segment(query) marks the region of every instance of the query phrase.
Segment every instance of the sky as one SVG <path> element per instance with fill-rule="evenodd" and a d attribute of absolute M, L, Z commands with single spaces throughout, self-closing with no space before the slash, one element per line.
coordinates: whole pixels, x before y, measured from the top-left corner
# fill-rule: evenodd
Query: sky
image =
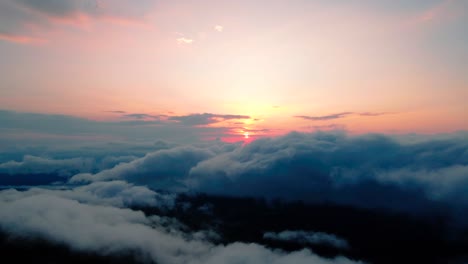
<path fill-rule="evenodd" d="M 0 0 L 0 100 L 3 136 L 44 138 L 48 131 L 43 119 L 49 120 L 52 126 L 63 127 L 71 121 L 79 132 L 85 123 L 94 128 L 78 133 L 81 138 L 92 134 L 95 140 L 103 127 L 119 127 L 117 137 L 131 133 L 150 135 L 176 135 L 196 131 L 194 138 L 234 141 L 286 134 L 291 131 L 343 130 L 356 134 L 373 132 L 384 133 L 445 133 L 467 130 L 468 66 L 468 3 L 463 0 L 426 0 L 422 1 L 384 0 L 377 1 L 303 0 L 238 1 L 128 0 Z M 62 136 L 71 136 L 71 131 L 64 131 Z M 148 129 L 157 126 L 157 132 Z"/>

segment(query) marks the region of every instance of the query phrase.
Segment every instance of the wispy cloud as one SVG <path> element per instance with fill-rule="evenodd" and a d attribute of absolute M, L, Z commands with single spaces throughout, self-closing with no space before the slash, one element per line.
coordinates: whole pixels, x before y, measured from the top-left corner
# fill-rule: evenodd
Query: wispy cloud
<path fill-rule="evenodd" d="M 217 123 L 227 120 L 244 119 L 250 119 L 250 116 L 244 115 L 219 114 L 205 113 L 201 114 L 195 114 L 180 116 L 175 116 L 169 117 L 169 121 L 170 120 L 176 121 L 184 125 L 194 126 L 201 125 L 205 125 Z"/>
<path fill-rule="evenodd" d="M 126 112 L 127 111 L 117 110 L 109 110 L 111 111 L 106 111 L 104 112 L 119 114 L 125 114 Z"/>
<path fill-rule="evenodd" d="M 320 116 L 308 116 L 304 115 L 294 116 L 297 118 L 316 121 L 331 120 L 343 118 L 352 114 L 354 113 L 352 112 L 340 112 L 342 113 L 337 113 L 328 115 Z"/>
<path fill-rule="evenodd" d="M 361 113 L 356 113 L 357 115 L 362 116 L 380 116 L 384 115 L 393 114 L 389 112 L 359 112 Z"/>
<path fill-rule="evenodd" d="M 380 116 L 389 114 L 393 114 L 389 112 L 342 112 L 338 113 L 328 115 L 318 116 L 298 115 L 293 117 L 304 119 L 306 120 L 319 121 L 323 121 L 339 119 L 347 117 L 352 115 L 359 116 Z"/>
<path fill-rule="evenodd" d="M 14 35 L 4 34 L 0 33 L 0 40 L 6 41 L 19 44 L 43 44 L 47 42 L 45 39 L 39 38 L 23 35 Z"/>
<path fill-rule="evenodd" d="M 195 41 L 192 39 L 184 37 L 179 37 L 181 38 L 177 38 L 177 42 L 180 44 L 191 44 Z"/>
<path fill-rule="evenodd" d="M 134 113 L 130 114 L 126 114 L 122 116 L 128 118 L 143 119 L 160 119 L 161 117 L 165 117 L 165 115 L 154 115 L 142 113 Z"/>
<path fill-rule="evenodd" d="M 462 10 L 466 10 L 468 6 L 466 1 L 449 0 L 443 0 L 439 1 L 425 9 L 413 15 L 410 20 L 410 25 L 422 25 L 430 23 L 437 21 L 448 21 L 452 19 L 465 14 Z"/>

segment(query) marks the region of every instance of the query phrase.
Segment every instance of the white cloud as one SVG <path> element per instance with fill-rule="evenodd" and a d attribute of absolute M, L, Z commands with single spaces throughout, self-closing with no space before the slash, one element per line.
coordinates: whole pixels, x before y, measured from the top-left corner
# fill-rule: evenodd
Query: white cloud
<path fill-rule="evenodd" d="M 224 27 L 220 25 L 216 25 L 215 24 L 214 29 L 219 32 L 223 32 L 224 28 Z"/>
<path fill-rule="evenodd" d="M 205 147 L 201 146 L 191 146 L 175 147 L 171 149 L 161 150 L 155 152 L 149 153 L 145 156 L 127 163 L 122 163 L 111 169 L 105 170 L 93 175 L 88 173 L 78 174 L 71 178 L 70 182 L 74 183 L 96 181 L 102 181 L 120 179 L 124 179 L 131 182 L 147 184 L 161 188 L 169 188 L 167 189 L 177 188 L 180 183 L 188 174 L 191 168 L 200 162 L 214 156 L 216 152 L 221 151 L 215 144 L 212 146 Z"/>
<path fill-rule="evenodd" d="M 61 159 L 61 160 L 39 157 L 29 155 L 25 155 L 22 161 L 11 161 L 5 162 L 0 164 L 0 172 L 4 173 L 13 174 L 28 174 L 51 173 L 55 173 L 62 176 L 70 176 L 79 172 L 90 172 L 94 164 L 93 159 L 87 158 L 79 158 Z"/>
<path fill-rule="evenodd" d="M 69 199 L 88 204 L 121 207 L 121 208 L 131 206 L 149 206 L 161 208 L 171 208 L 174 203 L 175 196 L 168 194 L 163 195 L 155 192 L 143 186 L 136 186 L 123 181 L 111 181 L 107 182 L 98 182 L 69 189 L 64 188 L 60 189 L 31 188 L 24 192 L 20 192 L 12 189 L 3 191 L 2 198 L 8 201 L 14 200 L 20 197 L 30 197 L 38 195 L 50 195 L 67 199 Z"/>
<path fill-rule="evenodd" d="M 195 41 L 192 39 L 184 37 L 181 37 L 176 39 L 179 44 L 191 44 Z"/>
<path fill-rule="evenodd" d="M 17 192 L 9 190 L 0 192 L 0 227 L 5 231 L 15 236 L 44 238 L 58 243 L 62 243 L 75 250 L 91 252 L 103 255 L 117 254 L 123 251 L 131 252 L 142 259 L 150 259 L 157 263 L 186 263 L 190 264 L 213 263 L 332 263 L 346 264 L 355 262 L 341 256 L 335 259 L 326 259 L 319 257 L 308 250 L 289 253 L 269 250 L 262 246 L 255 244 L 233 243 L 225 246 L 212 244 L 204 241 L 191 238 L 175 232 L 168 233 L 156 226 L 158 222 L 146 217 L 142 212 L 108 206 L 87 204 L 56 195 L 54 191 L 43 193 Z"/>

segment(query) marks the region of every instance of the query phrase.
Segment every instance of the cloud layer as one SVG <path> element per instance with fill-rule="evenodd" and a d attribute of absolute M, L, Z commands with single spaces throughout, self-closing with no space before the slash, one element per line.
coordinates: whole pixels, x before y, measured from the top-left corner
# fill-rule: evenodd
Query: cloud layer
<path fill-rule="evenodd" d="M 123 252 L 129 252 L 142 261 L 149 260 L 156 263 L 289 263 L 357 263 L 342 257 L 331 259 L 325 259 L 317 256 L 306 249 L 288 254 L 283 252 L 270 250 L 260 245 L 254 244 L 236 243 L 225 245 L 215 245 L 208 242 L 198 235 L 185 234 L 175 229 L 169 232 L 161 226 L 161 218 L 156 216 L 148 217 L 141 212 L 128 209 L 111 206 L 114 202 L 108 203 L 110 197 L 128 197 L 128 193 L 121 193 L 122 187 L 128 192 L 135 191 L 141 193 L 150 192 L 146 190 L 134 190 L 141 187 L 133 187 L 120 182 L 113 182 L 106 186 L 93 184 L 89 186 L 69 191 L 75 195 L 58 190 L 35 189 L 24 192 L 9 190 L 0 192 L 0 228 L 15 236 L 26 238 L 44 238 L 53 242 L 66 245 L 76 251 L 93 252 L 102 255 L 111 255 Z M 147 195 L 146 199 L 152 199 Z"/>
<path fill-rule="evenodd" d="M 307 134 L 292 133 L 283 137 L 272 139 L 261 139 L 244 146 L 227 144 L 183 147 L 157 151 L 135 160 L 95 174 L 80 174 L 71 178 L 71 182 L 87 182 L 119 179 L 148 184 L 158 188 L 167 188 L 236 196 L 251 196 L 320 202 L 329 201 L 368 208 L 390 208 L 408 211 L 418 211 L 431 204 L 445 203 L 455 207 L 468 205 L 468 201 L 462 194 L 467 186 L 468 142 L 464 134 L 444 138 L 430 137 L 416 142 L 379 135 L 348 136 L 340 132 Z"/>
<path fill-rule="evenodd" d="M 114 121 L 96 121 L 72 116 L 28 113 L 0 110 L 0 146 L 36 145 L 44 142 L 48 144 L 68 142 L 97 141 L 129 141 L 133 143 L 137 141 L 154 141 L 162 139 L 171 141 L 188 143 L 198 141 L 202 138 L 220 138 L 233 136 L 233 126 L 224 121 L 232 121 L 250 119 L 250 116 L 242 115 L 208 113 L 181 115 L 172 115 L 137 113 L 129 113 L 122 111 L 111 111 L 118 119 Z M 237 134 L 238 139 L 242 140 L 241 135 Z"/>
<path fill-rule="evenodd" d="M 12 177 L 35 172 L 58 174 L 65 180 L 69 179 L 67 184 L 28 189 L 23 191 L 9 190 L 0 191 L 0 226 L 2 231 L 15 236 L 30 238 L 43 238 L 81 252 L 91 252 L 106 255 L 128 252 L 140 259 L 166 263 L 355 263 L 346 258 L 324 259 L 305 249 L 288 253 L 267 248 L 259 244 L 236 243 L 218 244 L 212 229 L 194 232 L 182 227 L 178 220 L 160 216 L 156 213 L 173 209 L 177 194 L 204 193 L 225 196 L 266 198 L 270 202 L 278 198 L 288 201 L 300 200 L 312 204 L 333 204 L 366 210 L 374 209 L 417 214 L 437 212 L 466 226 L 462 212 L 468 209 L 466 194 L 468 183 L 468 138 L 466 133 L 432 136 L 387 136 L 378 134 L 351 136 L 341 132 L 325 132 L 306 134 L 294 132 L 282 137 L 260 139 L 245 145 L 213 141 L 189 144 L 171 144 L 160 141 L 150 145 L 111 144 L 93 148 L 80 145 L 66 149 L 24 149 L 17 152 L 2 152 L 0 168 Z M 353 249 L 353 243 L 335 235 L 329 230 L 313 232 L 306 228 L 290 229 L 264 229 L 264 241 L 280 241 L 276 243 L 295 243 L 304 247 L 319 245 L 334 248 L 340 252 Z M 9 155 L 15 156 L 29 152 L 35 155 L 25 155 L 21 161 L 8 160 Z M 210 215 L 212 206 L 205 204 L 198 209 Z M 153 208 L 153 214 L 145 214 L 134 208 Z"/>

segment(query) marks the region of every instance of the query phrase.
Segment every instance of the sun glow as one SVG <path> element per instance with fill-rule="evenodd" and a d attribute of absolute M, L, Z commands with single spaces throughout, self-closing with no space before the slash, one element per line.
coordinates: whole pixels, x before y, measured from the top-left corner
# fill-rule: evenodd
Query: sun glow
<path fill-rule="evenodd" d="M 247 139 L 249 138 L 249 132 L 245 132 L 244 134 L 244 138 Z"/>

